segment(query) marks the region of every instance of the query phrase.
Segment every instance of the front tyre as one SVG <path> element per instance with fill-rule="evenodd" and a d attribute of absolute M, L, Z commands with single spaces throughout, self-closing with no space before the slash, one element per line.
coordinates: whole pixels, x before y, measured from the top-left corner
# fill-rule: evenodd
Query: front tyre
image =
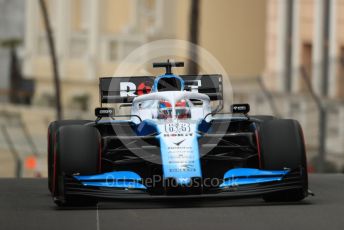
<path fill-rule="evenodd" d="M 54 185 L 53 194 L 55 203 L 60 206 L 68 206 L 93 205 L 97 202 L 89 197 L 77 196 L 71 196 L 66 194 L 63 179 L 65 175 L 81 174 L 85 175 L 89 174 L 90 175 L 98 173 L 100 169 L 100 142 L 101 140 L 99 132 L 96 128 L 88 126 L 78 125 L 68 125 L 60 128 L 57 133 L 57 138 L 55 148 L 55 161 L 56 166 L 54 170 L 55 180 L 53 181 Z"/>
<path fill-rule="evenodd" d="M 305 147 L 301 125 L 296 120 L 286 119 L 277 119 L 264 122 L 259 126 L 258 135 L 259 137 L 261 157 L 262 168 L 268 170 L 281 170 L 285 168 L 294 169 L 301 169 L 302 188 L 295 189 L 271 193 L 263 196 L 264 201 L 278 201 L 276 202 L 298 201 L 303 200 L 307 195 L 308 187 L 307 163 L 306 158 Z"/>
<path fill-rule="evenodd" d="M 61 121 L 57 121 L 51 122 L 48 128 L 48 150 L 47 148 L 48 155 L 47 160 L 48 158 L 48 183 L 49 191 L 52 192 L 53 185 L 53 181 L 54 161 L 54 147 L 56 140 L 56 134 L 59 129 L 60 128 L 64 126 L 71 125 L 83 125 L 87 123 L 92 122 L 91 120 L 59 120 Z"/>

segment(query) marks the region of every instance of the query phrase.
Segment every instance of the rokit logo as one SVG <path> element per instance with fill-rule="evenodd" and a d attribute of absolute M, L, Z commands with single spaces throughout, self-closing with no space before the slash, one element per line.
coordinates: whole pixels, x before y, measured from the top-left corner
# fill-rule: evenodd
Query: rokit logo
<path fill-rule="evenodd" d="M 202 80 L 188 80 L 184 82 L 186 83 L 185 84 L 187 91 L 189 88 L 189 91 L 194 92 L 198 92 L 198 89 L 202 86 L 201 81 Z"/>
<path fill-rule="evenodd" d="M 143 82 L 136 86 L 136 84 L 132 82 L 120 82 L 120 96 L 123 97 L 134 97 L 139 96 L 145 94 L 147 94 L 151 92 L 152 84 L 149 82 L 143 83 Z"/>
<path fill-rule="evenodd" d="M 135 83 L 131 82 L 120 82 L 120 97 L 134 97 L 150 93 L 152 88 L 153 83 L 149 81 L 145 82 L 142 82 L 137 85 Z M 185 82 L 185 89 L 192 92 L 198 92 L 198 89 L 202 86 L 201 81 L 202 80 L 188 80 L 186 81 Z"/>

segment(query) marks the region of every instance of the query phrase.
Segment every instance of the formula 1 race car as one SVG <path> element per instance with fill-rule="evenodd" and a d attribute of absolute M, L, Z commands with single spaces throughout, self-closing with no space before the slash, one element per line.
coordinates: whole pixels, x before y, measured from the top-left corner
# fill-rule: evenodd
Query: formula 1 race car
<path fill-rule="evenodd" d="M 172 67 L 183 67 L 184 62 L 168 62 L 154 63 L 153 67 L 166 68 L 166 73 L 160 76 L 110 77 L 100 78 L 100 97 L 101 107 L 95 109 L 96 120 L 67 120 L 51 122 L 48 131 L 48 177 L 49 189 L 56 204 L 60 206 L 93 205 L 99 200 L 114 199 L 141 199 L 225 198 L 258 196 L 267 201 L 300 201 L 308 195 L 308 182 L 305 146 L 301 125 L 294 119 L 278 119 L 269 115 L 249 116 L 249 104 L 233 104 L 229 113 L 220 112 L 223 107 L 223 80 L 221 75 L 176 75 L 172 73 Z M 102 105 L 116 103 L 117 109 L 130 110 L 130 115 L 117 115 L 113 108 Z"/>

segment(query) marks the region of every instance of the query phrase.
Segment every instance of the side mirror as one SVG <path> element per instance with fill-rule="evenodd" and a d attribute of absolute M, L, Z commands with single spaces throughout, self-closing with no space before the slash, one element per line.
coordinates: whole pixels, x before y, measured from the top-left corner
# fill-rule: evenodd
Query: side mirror
<path fill-rule="evenodd" d="M 231 109 L 232 113 L 238 113 L 247 114 L 250 110 L 250 105 L 248 104 L 233 104 L 232 106 L 231 104 Z"/>
<path fill-rule="evenodd" d="M 100 108 L 96 108 L 95 111 L 95 116 L 99 118 L 106 117 L 110 117 L 114 116 L 115 112 L 114 108 L 108 108 L 102 107 Z"/>

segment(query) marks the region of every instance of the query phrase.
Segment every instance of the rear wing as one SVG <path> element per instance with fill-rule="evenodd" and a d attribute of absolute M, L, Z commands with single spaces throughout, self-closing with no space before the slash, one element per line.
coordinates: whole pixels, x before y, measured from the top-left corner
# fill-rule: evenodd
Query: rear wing
<path fill-rule="evenodd" d="M 134 76 L 132 77 L 106 77 L 100 78 L 99 89 L 100 87 L 100 103 L 131 103 L 135 97 L 145 94 L 149 93 L 152 87 L 155 77 L 151 76 Z M 209 96 L 212 101 L 223 101 L 223 86 L 222 75 L 178 75 L 183 79 L 185 84 L 184 89 L 187 91 L 197 92 L 205 94 Z"/>

